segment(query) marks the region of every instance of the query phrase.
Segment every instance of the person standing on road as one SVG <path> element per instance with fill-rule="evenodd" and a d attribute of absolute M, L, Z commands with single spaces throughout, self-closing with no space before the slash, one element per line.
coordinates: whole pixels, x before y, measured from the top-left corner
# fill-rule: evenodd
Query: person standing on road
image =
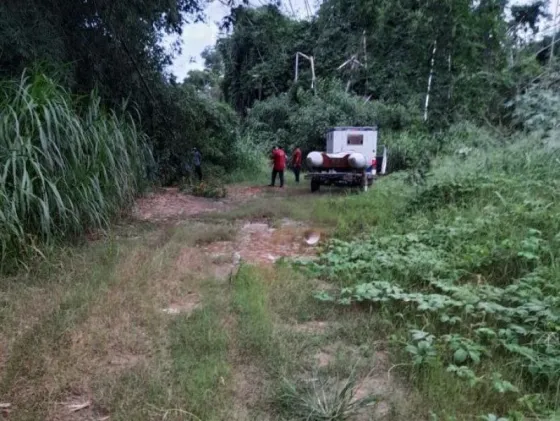
<path fill-rule="evenodd" d="M 195 168 L 195 172 L 197 175 L 200 183 L 202 180 L 201 159 L 201 154 L 197 148 L 195 148 L 197 147 L 193 148 L 193 163 Z"/>
<path fill-rule="evenodd" d="M 286 165 L 286 157 L 285 153 L 282 149 L 277 146 L 274 146 L 272 154 L 272 161 L 273 167 L 270 187 L 274 187 L 277 174 L 279 177 L 280 183 L 280 187 L 283 188 L 284 184 L 284 172 Z"/>
<path fill-rule="evenodd" d="M 295 183 L 299 183 L 300 172 L 301 168 L 302 160 L 302 153 L 299 147 L 296 147 L 292 154 L 291 163 L 292 167 L 295 177 Z"/>

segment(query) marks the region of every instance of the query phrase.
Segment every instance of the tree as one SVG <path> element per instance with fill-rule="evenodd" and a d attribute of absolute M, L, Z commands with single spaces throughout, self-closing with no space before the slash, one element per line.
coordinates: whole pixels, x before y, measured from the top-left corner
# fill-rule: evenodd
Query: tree
<path fill-rule="evenodd" d="M 205 68 L 202 70 L 193 70 L 189 71 L 187 77 L 183 82 L 187 85 L 192 85 L 198 93 L 206 95 L 217 100 L 222 100 L 223 98 L 222 92 L 223 74 L 223 62 L 220 53 L 213 48 L 206 47 L 201 54 L 204 61 Z"/>
<path fill-rule="evenodd" d="M 226 100 L 239 112 L 244 115 L 256 100 L 262 100 L 286 91 L 290 88 L 294 76 L 293 63 L 296 51 L 307 50 L 306 40 L 309 36 L 309 23 L 293 20 L 283 15 L 277 6 L 269 5 L 253 9 L 243 6 L 233 8 L 230 16 L 226 17 L 222 25 L 223 29 L 231 31 L 229 36 L 223 38 L 218 41 L 217 47 L 221 54 L 224 62 L 224 76 L 223 89 Z"/>
<path fill-rule="evenodd" d="M 17 78 L 23 69 L 40 63 L 48 73 L 56 74 L 61 82 L 75 93 L 85 94 L 96 88 L 106 106 L 115 107 L 127 98 L 138 109 L 143 127 L 151 137 L 157 151 L 166 138 L 173 137 L 174 123 L 168 116 L 174 114 L 163 107 L 170 107 L 169 95 L 171 91 L 164 69 L 171 59 L 170 53 L 162 46 L 162 38 L 165 33 L 180 33 L 185 22 L 203 18 L 200 0 L 82 0 L 69 2 L 65 0 L 4 0 L 0 5 L 0 60 L 1 77 Z"/>

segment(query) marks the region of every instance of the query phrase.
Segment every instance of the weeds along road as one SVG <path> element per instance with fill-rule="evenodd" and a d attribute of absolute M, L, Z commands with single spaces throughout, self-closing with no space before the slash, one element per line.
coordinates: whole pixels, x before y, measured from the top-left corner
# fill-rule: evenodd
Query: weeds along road
<path fill-rule="evenodd" d="M 560 207 L 558 182 L 547 175 L 558 169 L 555 157 L 532 152 L 545 170 L 503 174 L 505 168 L 522 168 L 527 152 L 513 150 L 509 156 L 494 155 L 496 169 L 481 177 L 472 174 L 468 160 L 462 175 L 453 160 L 444 161 L 434 172 L 433 179 L 421 189 L 407 181 L 406 174 L 394 174 L 378 182 L 366 195 L 339 190 L 310 194 L 307 186 L 272 189 L 233 185 L 226 200 L 214 200 L 189 197 L 174 190 L 155 191 L 139 200 L 129 219 L 122 222 L 109 233 L 94 235 L 87 244 L 66 248 L 25 274 L 2 279 L 0 315 L 0 410 L 9 420 L 370 420 L 487 419 L 554 409 L 557 398 L 556 372 L 558 311 L 557 252 Z M 307 229 L 321 231 L 323 241 L 316 249 L 302 242 Z M 518 164 L 504 167 L 503 158 Z"/>

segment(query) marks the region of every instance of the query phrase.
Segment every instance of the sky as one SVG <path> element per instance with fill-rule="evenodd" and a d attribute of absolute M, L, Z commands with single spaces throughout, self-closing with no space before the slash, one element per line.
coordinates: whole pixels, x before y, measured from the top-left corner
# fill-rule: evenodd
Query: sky
<path fill-rule="evenodd" d="M 187 76 L 188 71 L 203 68 L 203 61 L 200 55 L 206 47 L 214 45 L 220 34 L 218 24 L 228 13 L 230 8 L 215 0 L 211 0 L 208 5 L 206 11 L 207 18 L 206 22 L 202 22 L 186 25 L 180 37 L 182 52 L 176 56 L 172 65 L 167 69 L 181 81 Z M 283 0 L 281 8 L 287 15 L 303 18 L 307 16 L 306 4 L 306 0 Z M 320 0 L 308 0 L 307 3 L 313 14 L 318 7 Z M 252 0 L 248 4 L 255 6 L 266 4 L 266 0 Z M 549 8 L 549 12 L 552 16 L 554 10 L 553 4 L 560 0 L 550 0 Z M 526 4 L 529 0 L 512 0 L 511 4 Z M 168 46 L 177 39 L 177 36 L 167 38 Z"/>
<path fill-rule="evenodd" d="M 214 0 L 209 3 L 206 10 L 207 17 L 206 22 L 202 22 L 186 25 L 183 30 L 183 34 L 179 37 L 182 44 L 182 49 L 181 54 L 177 55 L 168 70 L 177 77 L 178 81 L 182 81 L 190 70 L 203 68 L 203 61 L 200 55 L 206 47 L 214 45 L 220 34 L 218 24 L 229 12 L 229 8 L 218 1 Z M 305 0 L 283 0 L 281 8 L 287 15 L 301 17 L 306 17 L 307 15 Z M 307 0 L 312 14 L 316 11 L 317 5 L 315 0 Z M 257 6 L 266 4 L 266 0 L 253 0 L 248 3 L 252 6 Z M 177 36 L 167 37 L 165 42 L 169 45 L 178 38 Z"/>

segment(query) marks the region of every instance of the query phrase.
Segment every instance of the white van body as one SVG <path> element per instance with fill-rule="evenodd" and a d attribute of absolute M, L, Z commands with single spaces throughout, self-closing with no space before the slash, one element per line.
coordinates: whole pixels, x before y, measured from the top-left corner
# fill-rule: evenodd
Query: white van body
<path fill-rule="evenodd" d="M 374 165 L 377 155 L 377 150 L 378 130 L 375 125 L 370 127 L 335 127 L 329 130 L 326 135 L 326 154 L 335 154 L 351 152 L 356 152 L 364 155 L 368 164 L 366 168 L 366 172 L 373 175 L 376 175 L 376 166 Z"/>

